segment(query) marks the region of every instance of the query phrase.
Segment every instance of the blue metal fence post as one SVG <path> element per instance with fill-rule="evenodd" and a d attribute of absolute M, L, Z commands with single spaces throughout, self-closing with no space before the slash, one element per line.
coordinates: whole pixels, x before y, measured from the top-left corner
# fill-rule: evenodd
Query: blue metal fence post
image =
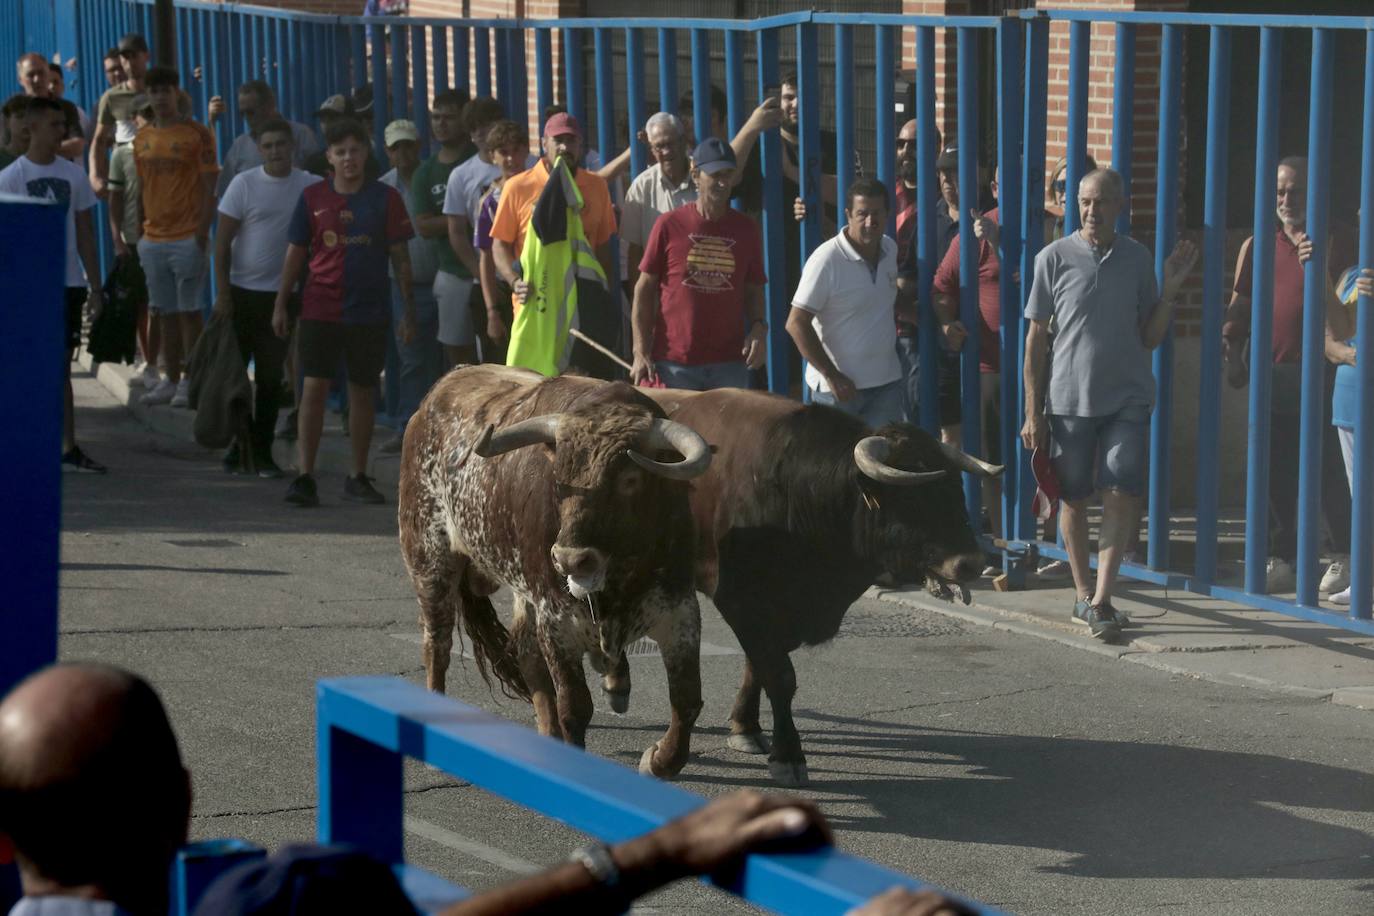
<path fill-rule="evenodd" d="M 1133 24 L 1121 22 L 1115 26 L 1115 50 L 1113 117 L 1112 137 L 1113 167 L 1120 175 L 1125 189 L 1125 201 L 1116 226 L 1116 232 L 1130 235 L 1132 210 L 1132 171 L 1135 82 L 1135 42 L 1136 30 Z"/>
<path fill-rule="evenodd" d="M 808 204 L 806 217 L 800 224 L 800 258 L 803 263 L 822 241 L 822 218 L 824 211 L 821 184 L 819 51 L 818 47 L 817 26 L 813 21 L 796 25 L 798 92 L 798 181 L 800 194 Z M 784 209 L 791 205 L 791 201 L 784 201 Z"/>
<path fill-rule="evenodd" d="M 514 102 L 510 68 L 509 29 L 499 27 L 494 29 L 495 47 L 495 90 L 497 99 L 501 102 L 507 117 L 513 117 Z"/>
<path fill-rule="evenodd" d="M 393 120 L 409 118 L 407 99 L 407 53 L 406 30 L 402 27 L 396 26 L 391 28 L 389 36 L 390 58 L 387 74 L 390 104 L 390 112 L 386 116 L 383 126 Z M 374 112 L 384 100 L 378 97 L 374 90 Z"/>
<path fill-rule="evenodd" d="M 453 63 L 452 72 L 454 88 L 474 96 L 472 89 L 473 83 L 470 76 L 470 30 L 464 26 L 454 27 L 453 36 Z"/>
<path fill-rule="evenodd" d="M 435 26 L 430 29 L 431 43 L 431 55 L 433 67 L 433 80 L 435 92 L 444 91 L 452 87 L 449 71 L 448 26 Z"/>
<path fill-rule="evenodd" d="M 932 283 L 936 266 L 935 207 L 941 205 L 936 193 L 938 186 L 935 164 L 939 152 L 936 148 L 935 99 L 935 64 L 934 31 L 929 25 L 916 28 L 917 78 L 916 118 L 917 122 L 917 249 L 916 254 L 919 350 L 919 417 L 921 425 L 932 435 L 939 436 L 937 381 L 938 332 L 933 310 Z"/>
<path fill-rule="evenodd" d="M 1091 23 L 1082 19 L 1069 22 L 1070 47 L 1066 158 L 1066 191 L 1063 233 L 1067 235 L 1080 229 L 1080 219 L 1078 209 L 1078 184 L 1085 173 L 1087 149 L 1088 97 L 1088 80 L 1091 51 Z"/>
<path fill-rule="evenodd" d="M 1226 233 L 1226 213 L 1231 95 L 1231 32 L 1228 27 L 1212 26 L 1210 30 L 1208 114 L 1203 245 L 1200 254 L 1203 267 L 1196 503 L 1196 551 L 1195 576 L 1208 585 L 1216 580 L 1219 468 L 1218 459 L 1221 407 L 1222 321 L 1224 315 L 1223 282 Z"/>
<path fill-rule="evenodd" d="M 1265 594 L 1268 551 L 1268 504 L 1273 290 L 1274 270 L 1274 183 L 1277 164 L 1278 129 L 1281 100 L 1280 92 L 1282 31 L 1275 27 L 1262 27 L 1260 34 L 1260 68 L 1258 86 L 1252 273 L 1250 345 L 1251 349 L 1245 551 L 1245 590 L 1253 594 Z"/>
<path fill-rule="evenodd" d="M 317 687 L 317 722 L 318 840 L 324 844 L 343 843 L 351 844 L 389 864 L 401 863 L 404 859 L 403 836 L 403 755 L 381 747 L 364 738 L 330 726 L 330 706 L 323 692 Z M 365 805 L 356 804 L 356 799 L 365 797 L 370 801 Z"/>
<path fill-rule="evenodd" d="M 1157 279 L 1162 288 L 1165 264 L 1175 242 L 1178 213 L 1178 169 L 1182 92 L 1182 26 L 1172 25 L 1163 26 L 1160 96 L 1160 120 L 1157 176 L 1155 258 Z M 1153 365 L 1157 388 L 1156 403 L 1151 420 L 1151 439 L 1148 540 L 1148 565 L 1155 569 L 1167 568 L 1169 548 L 1170 447 L 1172 426 L 1173 340 L 1171 330 L 1154 352 Z"/>
<path fill-rule="evenodd" d="M 1366 620 L 1371 618 L 1371 587 L 1374 583 L 1374 358 L 1357 359 L 1356 416 L 1354 454 L 1354 473 L 1352 482 L 1351 595 L 1350 614 L 1356 618 Z M 1374 31 L 1366 35 L 1360 226 L 1360 252 L 1359 265 L 1363 268 L 1374 267 Z M 1361 297 L 1358 303 L 1357 330 L 1357 353 L 1374 354 L 1374 297 Z"/>
<path fill-rule="evenodd" d="M 1042 17 L 1027 22 L 1024 80 L 1025 94 L 1022 140 L 1023 157 L 1020 169 L 1022 195 L 1021 224 L 1022 248 L 1019 262 L 1022 287 L 1017 313 L 1016 405 L 1004 405 L 1003 422 L 1010 416 L 1016 417 L 1014 429 L 1017 433 L 1024 421 L 1025 397 L 1024 380 L 1019 370 L 1024 364 L 1028 323 L 1022 307 L 1028 297 L 1034 273 L 1034 260 L 1043 244 L 1045 188 L 1045 153 L 1047 122 L 1048 21 Z M 1018 475 L 1015 530 L 1018 540 L 1038 540 L 1037 523 L 1030 510 L 1036 486 L 1030 468 L 1030 455 L 1021 442 L 1019 435 L 1014 435 L 1016 462 L 1011 471 Z"/>
<path fill-rule="evenodd" d="M 657 38 L 659 62 L 659 110 L 676 114 L 679 95 L 677 75 L 677 42 L 675 29 L 659 28 L 657 32 Z"/>
<path fill-rule="evenodd" d="M 354 91 L 366 85 L 369 79 L 368 64 L 368 37 L 366 29 L 361 24 L 348 27 L 351 46 L 351 57 L 352 61 L 351 76 L 351 86 Z M 315 104 L 319 104 L 325 99 L 321 98 Z M 341 91 L 346 87 L 340 86 Z"/>
<path fill-rule="evenodd" d="M 842 211 L 847 200 L 848 189 L 853 180 L 854 91 L 853 39 L 852 28 L 849 24 L 837 24 L 833 27 L 834 37 L 834 67 L 835 115 L 836 197 Z M 879 162 L 885 158 L 889 146 L 878 140 Z M 879 128 L 884 123 L 883 108 L 880 102 L 877 107 L 877 121 Z M 876 67 L 876 72 L 881 73 L 883 68 L 880 62 Z"/>
<path fill-rule="evenodd" d="M 982 455 L 980 411 L 979 327 L 980 323 L 978 266 L 980 245 L 973 232 L 971 215 L 976 212 L 980 193 L 978 136 L 977 33 L 970 27 L 959 27 L 957 33 L 958 176 L 960 195 L 958 234 L 960 246 L 959 295 L 959 319 L 968 331 L 962 347 L 961 366 L 962 447 L 967 454 Z M 964 488 L 966 507 L 969 519 L 980 519 L 982 514 L 981 479 L 974 474 L 964 473 Z"/>
<path fill-rule="evenodd" d="M 1021 253 L 1021 201 L 1016 193 L 1004 193 L 1003 189 L 1020 176 L 1020 133 L 1022 118 L 1022 99 L 1019 91 L 1022 28 L 1019 21 L 1005 16 L 997 25 L 998 137 L 998 156 L 999 258 L 1002 265 L 1018 265 Z M 1002 474 L 1002 537 L 1011 537 L 1013 515 L 1018 502 L 1018 479 L 1016 459 L 1016 446 L 1020 426 L 1012 421 L 1019 417 L 1017 402 L 1019 369 L 1018 344 L 1021 308 L 1020 288 L 1012 270 L 1002 269 L 999 274 L 1000 321 L 999 392 L 1001 427 L 991 432 L 1000 438 L 1000 459 L 1011 472 Z M 1025 565 L 1004 553 L 1004 569 L 1011 575 L 1011 586 L 1024 587 Z"/>
<path fill-rule="evenodd" d="M 643 32 L 638 28 L 628 26 L 625 30 L 627 115 L 629 130 L 627 139 L 631 153 L 630 178 L 638 176 L 646 167 L 646 151 L 644 145 L 637 140 L 638 131 L 642 130 L 647 120 L 645 108 L 644 75 L 644 55 Z"/>
<path fill-rule="evenodd" d="M 511 118 L 516 122 L 525 123 L 528 119 L 529 92 L 525 30 L 521 28 L 511 28 L 509 37 L 510 47 L 511 84 L 513 101 Z"/>
<path fill-rule="evenodd" d="M 731 29 L 724 32 L 725 67 L 726 71 L 727 124 L 729 134 L 733 137 L 743 125 L 749 114 L 745 106 L 744 95 L 745 91 L 743 38 L 746 33 L 740 30 Z"/>
<path fill-rule="evenodd" d="M 584 45 L 581 29 L 563 29 L 565 74 L 565 96 L 563 100 L 569 111 L 580 123 L 585 123 L 584 60 Z"/>
<path fill-rule="evenodd" d="M 594 58 L 597 105 L 597 138 L 603 162 L 610 162 L 617 154 L 619 146 L 616 136 L 615 102 L 615 73 L 613 47 L 613 34 L 610 28 L 601 27 L 594 29 Z M 612 291 L 618 287 L 612 286 Z"/>
<path fill-rule="evenodd" d="M 426 45 L 426 27 L 413 25 L 410 29 L 409 44 L 412 95 L 413 99 L 413 113 L 420 137 L 420 149 L 422 158 L 426 157 L 430 147 L 431 133 L 429 115 L 429 103 L 430 97 L 428 75 L 428 57 Z"/>
<path fill-rule="evenodd" d="M 386 115 L 387 100 L 386 91 L 386 56 L 384 27 L 377 25 L 369 25 L 367 29 L 369 33 L 371 56 L 372 112 L 374 152 L 380 162 L 385 162 L 384 129 L 387 122 Z"/>
<path fill-rule="evenodd" d="M 63 209 L 44 203 L 4 202 L 0 204 L 0 282 L 11 302 L 28 304 L 28 315 L 0 334 L 0 368 L 25 396 L 5 398 L 0 403 L 0 420 L 6 430 L 22 431 L 8 451 L 11 472 L 0 481 L 6 513 L 6 549 L 0 552 L 0 572 L 6 583 L 6 598 L 0 606 L 0 626 L 6 635 L 4 652 L 0 652 L 0 696 L 33 671 L 56 660 L 58 637 L 58 576 L 61 517 L 61 480 L 60 467 L 63 376 L 60 362 L 50 356 L 62 349 L 64 262 L 50 253 L 64 250 L 65 216 Z"/>
<path fill-rule="evenodd" d="M 484 27 L 477 27 L 472 30 L 473 55 L 475 72 L 475 95 L 482 97 L 492 96 L 491 51 L 490 30 Z M 580 45 L 577 56 L 580 64 Z"/>
<path fill-rule="evenodd" d="M 695 28 L 690 31 L 690 54 L 693 107 L 694 131 L 699 142 L 710 136 L 710 128 L 712 117 L 709 42 L 709 34 L 705 29 Z"/>
<path fill-rule="evenodd" d="M 538 111 L 538 118 L 542 123 L 542 114 L 553 102 L 552 29 L 536 27 L 535 34 L 536 82 L 536 96 Z"/>
<path fill-rule="evenodd" d="M 1298 506 L 1297 601 L 1308 606 L 1318 606 L 1318 559 L 1321 517 L 1322 457 L 1325 412 L 1325 316 L 1328 286 L 1327 263 L 1330 170 L 1324 166 L 1329 162 L 1332 116 L 1334 33 L 1328 29 L 1313 29 L 1312 37 L 1308 159 L 1318 167 L 1309 169 L 1308 179 L 1306 232 L 1312 243 L 1312 253 L 1304 268 L 1303 339 Z"/>
<path fill-rule="evenodd" d="M 287 94 L 282 103 L 291 118 L 298 121 L 306 121 L 305 109 L 303 101 L 304 87 L 309 79 L 309 68 L 303 72 L 295 75 L 286 81 Z M 298 53 L 305 62 L 305 67 L 310 68 L 310 51 L 307 41 L 303 40 L 303 34 L 309 30 L 310 23 L 300 23 L 295 19 L 289 19 L 286 24 L 286 47 L 294 58 Z"/>
<path fill-rule="evenodd" d="M 785 321 L 788 308 L 786 282 L 786 254 L 781 220 L 786 218 L 782 197 L 781 140 L 776 131 L 767 131 L 760 137 L 764 213 L 762 221 L 766 282 L 765 290 L 767 319 L 769 325 L 767 370 L 769 391 L 786 395 L 789 391 L 789 348 L 791 344 L 785 329 Z M 759 96 L 764 97 L 765 91 L 778 84 L 778 38 L 776 29 L 763 29 L 757 32 L 757 63 Z"/>
<path fill-rule="evenodd" d="M 886 233 L 895 238 L 897 209 L 895 205 L 896 177 L 895 146 L 895 76 L 897 69 L 894 60 L 894 39 L 900 36 L 900 29 L 880 25 L 874 27 L 875 49 L 874 59 L 876 128 L 875 133 L 877 177 L 893 197 L 894 205 L 890 209 Z M 839 176 L 852 176 L 854 155 L 852 142 L 847 145 L 842 142 L 836 153 Z M 847 198 L 847 182 L 836 189 L 841 211 Z M 852 99 L 852 80 L 850 90 Z"/>
<path fill-rule="evenodd" d="M 1355 471 L 1351 484 L 1351 616 L 1360 619 L 1370 619 L 1370 586 L 1374 584 L 1374 440 L 1374 364 L 1374 360 L 1357 358 L 1355 368 L 1360 383 L 1355 390 Z M 1360 267 L 1374 269 L 1374 31 L 1364 36 L 1364 139 L 1360 170 Z M 1360 297 L 1356 322 L 1356 353 L 1374 353 L 1374 297 Z"/>

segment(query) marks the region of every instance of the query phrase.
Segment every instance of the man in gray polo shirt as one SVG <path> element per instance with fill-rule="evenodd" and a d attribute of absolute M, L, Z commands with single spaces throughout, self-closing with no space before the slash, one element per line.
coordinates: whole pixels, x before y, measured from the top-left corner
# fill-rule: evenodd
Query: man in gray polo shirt
<path fill-rule="evenodd" d="M 1167 337 L 1178 291 L 1195 264 L 1198 252 L 1190 241 L 1180 241 L 1166 260 L 1162 295 L 1158 292 L 1150 251 L 1129 237 L 1116 235 L 1114 226 L 1124 204 L 1124 185 L 1118 172 L 1097 168 L 1082 179 L 1077 193 L 1082 229 L 1045 247 L 1036 257 L 1033 283 L 1025 313 L 1029 321 L 1024 370 L 1026 420 L 1021 433 L 1024 445 L 1030 449 L 1050 447 L 1052 464 L 1063 494 L 1060 521 L 1076 589 L 1073 620 L 1088 625 L 1094 638 L 1113 643 L 1128 620 L 1110 601 L 1124 551 L 1139 522 L 1139 501 L 1145 488 L 1150 415 L 1156 390 L 1148 354 Z M 1097 489 L 1103 493 L 1103 522 L 1099 537 L 1099 566 L 1094 590 L 1088 554 L 1087 503 Z M 1049 325 L 1055 327 L 1051 353 Z"/>

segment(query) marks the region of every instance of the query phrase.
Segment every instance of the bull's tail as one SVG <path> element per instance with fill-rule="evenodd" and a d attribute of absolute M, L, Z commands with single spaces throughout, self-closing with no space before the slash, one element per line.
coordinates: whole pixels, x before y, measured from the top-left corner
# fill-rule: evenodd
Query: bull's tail
<path fill-rule="evenodd" d="M 471 644 L 477 669 L 488 687 L 492 687 L 492 673 L 496 677 L 504 694 L 509 697 L 530 700 L 531 696 L 518 664 L 509 632 L 499 618 L 489 597 L 475 595 L 465 582 L 459 586 L 463 610 L 461 622 Z"/>

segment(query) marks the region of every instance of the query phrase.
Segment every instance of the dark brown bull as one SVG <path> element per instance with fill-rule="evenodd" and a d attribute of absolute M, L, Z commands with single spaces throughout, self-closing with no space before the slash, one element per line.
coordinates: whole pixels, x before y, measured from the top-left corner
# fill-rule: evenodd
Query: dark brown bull
<path fill-rule="evenodd" d="M 884 572 L 901 582 L 932 582 L 937 593 L 951 584 L 965 594 L 962 583 L 980 575 L 984 558 L 965 511 L 960 471 L 992 476 L 1002 471 L 941 443 L 911 424 L 891 424 L 875 432 L 859 420 L 832 407 L 806 406 L 765 393 L 726 389 L 699 393 L 670 390 L 649 391 L 671 418 L 697 430 L 716 452 L 709 472 L 692 485 L 692 510 L 697 529 L 696 584 L 710 596 L 735 633 L 747 657 L 744 678 L 731 715 L 729 747 L 750 753 L 770 753 L 759 720 L 760 690 L 767 692 L 773 711 L 773 741 L 768 765 L 775 780 L 792 786 L 806 783 L 806 761 L 790 710 L 797 683 L 789 652 L 833 639 L 849 606 Z M 609 691 L 621 690 L 615 671 L 602 684 Z"/>
<path fill-rule="evenodd" d="M 656 404 L 630 386 L 573 378 L 548 379 L 524 370 L 477 365 L 452 371 L 433 387 L 408 425 L 402 456 L 398 503 L 401 547 L 418 596 L 428 688 L 444 692 L 455 620 L 462 620 L 483 677 L 493 670 L 504 689 L 534 702 L 540 732 L 582 746 L 593 707 L 581 663 L 584 651 L 599 659 L 623 657 L 623 647 L 646 633 L 658 642 L 666 670 L 673 718 L 665 736 L 642 755 L 640 771 L 672 777 L 687 760 L 692 727 L 701 707 L 699 664 L 700 614 L 692 577 L 692 530 L 685 480 L 705 472 L 711 458 L 705 442 L 688 428 L 665 419 Z M 516 594 L 516 616 L 509 633 L 498 618 L 488 596 L 503 584 Z"/>

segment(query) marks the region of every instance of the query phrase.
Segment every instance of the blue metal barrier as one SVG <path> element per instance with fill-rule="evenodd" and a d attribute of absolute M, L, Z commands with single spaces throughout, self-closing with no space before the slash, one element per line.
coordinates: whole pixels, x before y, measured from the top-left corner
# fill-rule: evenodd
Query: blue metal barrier
<path fill-rule="evenodd" d="M 347 842 L 393 865 L 403 865 L 403 759 L 414 758 L 608 843 L 624 842 L 682 816 L 707 803 L 699 795 L 640 774 L 460 702 L 391 676 L 324 679 L 317 685 L 317 742 L 320 843 Z M 757 905 L 784 913 L 839 914 L 894 886 L 928 887 L 918 880 L 831 848 L 816 851 L 749 856 L 738 877 L 731 881 L 702 879 Z M 999 911 L 971 904 L 977 913 L 994 914 Z"/>
<path fill-rule="evenodd" d="M 1002 210 L 1019 213 L 1015 240 L 1003 232 L 1003 254 L 1021 269 L 1020 291 L 1004 279 L 1002 329 L 1003 399 L 1001 440 L 1005 459 L 1015 466 L 1004 485 L 1004 517 L 1011 550 L 1063 555 L 1053 544 L 1039 544 L 1028 509 L 1034 488 L 1019 437 L 1023 393 L 1020 371 L 1025 330 L 1021 310 L 1042 236 L 1049 24 L 1066 23 L 1069 40 L 1066 231 L 1078 228 L 1076 197 L 1088 150 L 1092 23 L 1111 25 L 1115 36 L 1112 161 L 1138 196 L 1145 191 L 1131 175 L 1134 146 L 1144 123 L 1134 119 L 1139 30 L 1158 31 L 1161 68 L 1153 240 L 1158 272 L 1178 230 L 1184 33 L 1190 28 L 1210 29 L 1208 111 L 1224 111 L 1234 97 L 1231 42 L 1239 31 L 1261 36 L 1256 97 L 1254 234 L 1268 240 L 1275 233 L 1272 178 L 1280 153 L 1280 84 L 1285 36 L 1314 36 L 1308 157 L 1323 163 L 1332 154 L 1331 65 L 1340 33 L 1370 33 L 1374 19 L 1323 16 L 1319 26 L 1295 16 L 1039 10 L 1004 18 L 798 12 L 749 21 L 700 19 L 478 20 L 328 16 L 241 5 L 178 0 L 180 66 L 197 105 L 218 93 L 229 105 L 219 131 L 221 153 L 240 126 L 235 86 L 262 75 L 278 90 L 283 114 L 306 123 L 326 95 L 372 83 L 376 142 L 388 118 L 409 116 L 427 132 L 426 97 L 446 85 L 499 96 L 513 115 L 528 110 L 525 38 L 534 33 L 534 96 L 540 108 L 559 100 L 591 127 L 604 158 L 629 145 L 633 176 L 649 161 L 635 135 L 650 110 L 676 110 L 681 78 L 692 86 L 699 134 L 710 117 L 709 87 L 725 86 L 732 132 L 785 68 L 797 67 L 800 86 L 800 183 L 809 204 L 797 252 L 786 251 L 783 229 L 793 205 L 782 197 L 782 142 L 772 131 L 760 141 L 771 390 L 790 391 L 787 261 L 805 256 L 822 238 L 820 119 L 823 89 L 868 110 L 855 87 L 867 64 L 854 51 L 864 29 L 874 29 L 878 154 L 872 174 L 893 181 L 892 71 L 899 65 L 896 49 L 915 46 L 918 183 L 925 203 L 935 202 L 935 27 L 955 30 L 958 78 L 946 90 L 959 117 L 959 172 L 967 211 L 994 157 L 1020 181 L 1003 181 Z M 1370 619 L 1374 529 L 1369 370 L 1363 367 L 1351 530 L 1354 597 L 1348 616 L 1321 608 L 1316 591 L 1323 400 L 1321 334 L 1326 292 L 1321 268 L 1307 267 L 1296 599 L 1267 597 L 1272 320 L 1274 252 L 1269 244 L 1255 246 L 1252 299 L 1244 586 L 1220 585 L 1217 552 L 1220 310 L 1227 276 L 1225 169 L 1232 149 L 1249 158 L 1248 138 L 1227 137 L 1225 118 L 1208 118 L 1207 169 L 1186 179 L 1204 188 L 1202 368 L 1197 379 L 1175 379 L 1171 339 L 1155 355 L 1159 402 L 1152 424 L 1148 564 L 1124 573 L 1360 631 Z M 149 33 L 151 0 L 62 0 L 54 6 L 23 0 L 0 11 L 0 53 L 47 41 L 45 56 L 72 39 L 80 45 L 73 98 L 92 109 L 103 84 L 99 54 L 129 28 Z M 1169 571 L 1170 454 L 1176 390 L 1200 397 L 1197 463 L 1198 552 L 1189 575 Z M 922 205 L 916 225 L 920 332 L 921 420 L 936 429 L 936 364 L 939 342 L 930 307 L 935 258 L 932 206 Z M 971 336 L 963 352 L 964 446 L 983 451 L 977 418 L 976 247 L 961 228 L 960 307 Z M 858 112 L 843 104 L 836 120 L 837 191 L 852 182 L 852 151 L 864 145 Z M 980 35 L 996 29 L 999 108 L 975 85 Z M 1326 246 L 1325 169 L 1314 168 L 1309 218 L 1314 244 Z M 1361 225 L 1361 264 L 1372 262 L 1368 206 Z M 614 119 L 622 90 L 631 122 L 623 129 Z M 978 481 L 968 479 L 967 506 L 979 510 Z M 1369 342 L 1367 308 L 1360 307 L 1358 340 Z M 1371 200 L 1374 172 L 1364 171 L 1361 197 Z M 657 76 L 643 74 L 647 53 L 657 56 Z M 837 65 L 821 61 L 820 49 L 834 46 Z M 625 57 L 614 52 L 614 35 L 623 29 Z M 1002 141 L 1015 132 L 1022 159 Z M 1364 125 L 1367 138 L 1373 113 L 1367 93 Z M 555 73 L 552 49 L 561 46 L 562 63 Z M 197 64 L 204 70 L 200 83 L 188 77 Z M 1133 228 L 1128 209 L 1118 229 Z"/>

